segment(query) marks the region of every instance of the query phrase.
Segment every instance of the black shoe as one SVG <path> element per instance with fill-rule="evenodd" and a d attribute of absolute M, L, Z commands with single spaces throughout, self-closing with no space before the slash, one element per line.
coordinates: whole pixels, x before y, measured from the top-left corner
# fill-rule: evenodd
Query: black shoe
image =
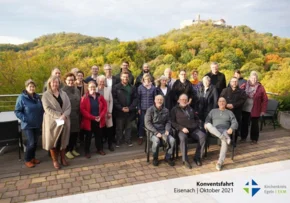
<path fill-rule="evenodd" d="M 153 164 L 154 166 L 158 166 L 159 162 L 158 163 L 158 159 L 153 159 Z"/>
<path fill-rule="evenodd" d="M 111 145 L 110 147 L 109 145 L 109 150 L 112 151 L 114 151 L 114 147 Z"/>
<path fill-rule="evenodd" d="M 198 166 L 202 166 L 202 163 L 200 159 L 193 159 L 193 160 L 196 164 Z"/>
<path fill-rule="evenodd" d="M 174 166 L 175 164 L 175 163 L 172 158 L 168 159 L 165 159 L 165 162 L 167 162 L 169 166 Z"/>
<path fill-rule="evenodd" d="M 192 169 L 192 168 L 191 164 L 187 161 L 183 162 L 183 164 L 184 164 L 186 168 L 191 169 Z"/>

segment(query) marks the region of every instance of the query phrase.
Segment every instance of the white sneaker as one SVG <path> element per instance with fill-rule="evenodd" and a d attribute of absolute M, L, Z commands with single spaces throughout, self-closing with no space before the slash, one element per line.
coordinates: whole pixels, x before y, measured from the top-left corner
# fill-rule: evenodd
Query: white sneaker
<path fill-rule="evenodd" d="M 226 139 L 226 142 L 229 146 L 231 142 L 231 140 L 230 136 L 226 133 L 222 134 L 224 135 Z"/>
<path fill-rule="evenodd" d="M 216 165 L 216 169 L 219 171 L 223 170 L 222 169 L 222 164 L 218 163 Z"/>

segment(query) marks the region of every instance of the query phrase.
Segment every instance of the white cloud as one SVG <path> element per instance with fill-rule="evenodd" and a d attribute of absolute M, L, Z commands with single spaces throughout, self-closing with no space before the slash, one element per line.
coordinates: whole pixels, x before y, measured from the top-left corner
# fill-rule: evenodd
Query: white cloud
<path fill-rule="evenodd" d="M 22 44 L 28 42 L 29 42 L 29 40 L 23 39 L 17 37 L 7 36 L 0 36 L 0 44 L 13 44 L 17 45 L 18 44 Z"/>

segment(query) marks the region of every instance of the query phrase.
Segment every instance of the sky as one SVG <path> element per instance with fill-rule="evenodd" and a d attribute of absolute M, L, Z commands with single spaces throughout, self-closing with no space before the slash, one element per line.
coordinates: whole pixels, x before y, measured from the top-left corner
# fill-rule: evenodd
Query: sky
<path fill-rule="evenodd" d="M 281 37 L 286 37 L 290 38 L 290 0 L 245 0 L 241 1 L 225 0 L 137 0 L 53 0 L 46 1 L 37 0 L 0 0 L 0 44 L 5 43 L 18 44 L 28 42 L 42 35 L 61 32 L 72 32 L 97 37 L 106 37 L 112 39 L 117 38 L 122 41 L 139 40 L 157 36 L 165 33 L 173 29 L 178 29 L 182 20 L 195 19 L 197 14 L 200 14 L 201 20 L 211 19 L 214 20 L 224 19 L 228 25 L 236 26 L 239 25 L 246 25 L 261 33 L 269 32 Z"/>

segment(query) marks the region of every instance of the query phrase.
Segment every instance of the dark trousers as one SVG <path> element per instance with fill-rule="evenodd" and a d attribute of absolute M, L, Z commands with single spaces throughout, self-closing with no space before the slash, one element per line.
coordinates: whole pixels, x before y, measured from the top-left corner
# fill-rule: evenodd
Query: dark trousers
<path fill-rule="evenodd" d="M 108 147 L 112 146 L 112 144 L 114 140 L 114 133 L 113 135 L 114 131 L 114 128 L 112 127 L 106 127 L 104 130 L 104 134 L 107 136 L 108 140 Z"/>
<path fill-rule="evenodd" d="M 76 146 L 77 138 L 79 133 L 77 132 L 71 132 L 70 135 L 69 143 L 67 147 L 67 151 L 73 151 L 75 146 Z"/>
<path fill-rule="evenodd" d="M 249 124 L 251 121 L 250 137 L 252 141 L 258 141 L 259 137 L 259 117 L 251 117 L 250 112 L 244 112 L 243 110 L 242 115 L 242 121 L 241 134 L 241 138 L 243 139 L 247 139 L 248 134 Z"/>
<path fill-rule="evenodd" d="M 129 143 L 130 141 L 131 143 L 131 132 L 132 128 L 131 125 L 132 121 L 127 117 L 124 118 L 118 117 L 116 119 L 116 136 L 117 144 L 120 144 L 121 141 L 123 136 L 123 132 L 125 131 L 125 142 Z"/>
<path fill-rule="evenodd" d="M 184 161 L 188 161 L 188 154 L 187 156 L 188 150 L 187 145 L 188 141 L 188 137 L 192 137 L 194 139 L 198 141 L 197 147 L 196 150 L 194 157 L 194 159 L 201 159 L 203 154 L 204 149 L 206 140 L 206 134 L 200 130 L 198 129 L 190 133 L 186 134 L 181 131 L 179 131 L 178 136 L 179 136 L 180 144 L 180 148 L 182 155 L 182 160 Z"/>
<path fill-rule="evenodd" d="M 91 131 L 85 131 L 85 146 L 84 144 L 85 154 L 86 154 L 90 153 L 90 149 L 92 134 L 96 135 L 95 136 L 95 145 L 98 151 L 102 151 L 103 149 L 103 135 L 102 130 L 99 125 L 99 122 L 93 121 L 91 121 Z"/>
<path fill-rule="evenodd" d="M 143 138 L 145 133 L 144 130 L 144 120 L 146 112 L 146 110 L 141 110 L 141 114 L 139 116 L 138 128 L 138 132 L 139 138 Z"/>
<path fill-rule="evenodd" d="M 25 135 L 27 139 L 26 147 L 25 160 L 27 162 L 31 161 L 34 157 L 35 159 L 35 153 L 36 151 L 38 138 L 40 134 L 40 129 L 38 128 L 34 128 L 32 129 L 27 129 L 23 130 Z"/>

